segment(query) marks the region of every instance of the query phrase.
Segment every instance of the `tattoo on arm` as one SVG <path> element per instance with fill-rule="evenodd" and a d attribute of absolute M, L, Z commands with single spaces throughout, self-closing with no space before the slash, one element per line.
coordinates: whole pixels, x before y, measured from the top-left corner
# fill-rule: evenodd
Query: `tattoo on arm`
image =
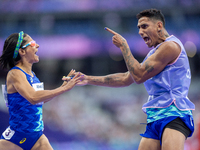
<path fill-rule="evenodd" d="M 102 79 L 97 79 L 93 77 L 91 80 L 92 82 L 97 83 L 104 83 Z"/>
<path fill-rule="evenodd" d="M 132 72 L 134 75 L 134 62 L 133 57 L 131 53 L 129 48 L 127 46 L 124 40 L 123 39 L 123 43 L 122 44 L 124 48 L 124 51 L 122 52 L 127 66 L 130 72 Z"/>
<path fill-rule="evenodd" d="M 96 85 L 107 86 L 123 86 L 124 84 L 123 79 L 122 81 L 122 76 L 120 75 L 114 74 L 112 75 L 113 74 L 102 77 L 93 77 L 91 78 L 91 82 Z"/>
<path fill-rule="evenodd" d="M 154 67 L 149 65 L 149 64 L 148 60 L 146 63 L 145 61 L 145 70 L 149 73 L 154 70 Z"/>
<path fill-rule="evenodd" d="M 109 76 L 105 77 L 105 78 L 104 82 L 109 85 L 112 85 L 112 83 L 115 83 L 120 81 L 118 77 L 114 77 Z"/>

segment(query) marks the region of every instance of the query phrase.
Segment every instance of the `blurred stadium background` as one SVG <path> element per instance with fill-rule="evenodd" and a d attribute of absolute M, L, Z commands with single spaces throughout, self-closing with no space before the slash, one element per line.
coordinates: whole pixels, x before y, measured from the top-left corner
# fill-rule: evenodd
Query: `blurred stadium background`
<path fill-rule="evenodd" d="M 194 113 L 195 123 L 195 132 L 192 138 L 187 138 L 185 146 L 185 150 L 200 150 L 199 132 L 200 90 L 200 0 L 0 0 L 0 46 L 2 51 L 4 41 L 11 33 L 23 31 L 31 36 L 40 46 L 38 54 L 40 57 L 40 62 L 34 65 L 33 70 L 41 81 L 45 83 L 45 89 L 51 89 L 60 86 L 62 83 L 61 79 L 63 75 L 67 75 L 71 68 L 89 75 L 104 75 L 112 73 L 127 71 L 123 58 L 119 49 L 112 44 L 112 35 L 104 30 L 106 26 L 116 31 L 126 38 L 135 57 L 141 62 L 149 50 L 138 34 L 136 14 L 144 9 L 153 8 L 161 9 L 165 16 L 166 20 L 166 28 L 168 32 L 180 38 L 186 48 L 190 63 L 192 74 L 192 81 L 189 93 L 189 97 L 196 106 Z M 145 129 L 146 115 L 141 111 L 142 104 L 146 102 L 148 96 L 142 84 L 140 85 L 133 85 L 123 88 L 112 88 L 93 86 L 76 87 L 70 91 L 58 97 L 44 105 L 44 122 L 45 128 L 44 132 L 49 139 L 52 145 L 55 150 L 136 150 L 140 140 L 140 135 Z M 2 133 L 8 125 L 9 116 L 2 97 L 0 95 L 0 132 Z M 5 83 L 6 72 L 0 69 L 0 82 Z"/>

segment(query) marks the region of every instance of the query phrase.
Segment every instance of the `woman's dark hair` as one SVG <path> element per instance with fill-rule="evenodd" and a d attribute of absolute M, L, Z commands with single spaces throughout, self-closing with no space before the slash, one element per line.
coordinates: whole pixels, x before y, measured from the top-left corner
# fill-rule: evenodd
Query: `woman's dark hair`
<path fill-rule="evenodd" d="M 15 59 L 13 58 L 14 50 L 15 50 L 18 39 L 19 33 L 14 33 L 12 34 L 6 39 L 4 43 L 3 50 L 2 54 L 0 58 L 0 64 L 3 69 L 9 69 L 15 66 L 17 63 L 21 58 L 19 54 L 17 56 Z M 20 47 L 21 48 L 27 41 L 23 39 L 23 40 Z M 25 32 L 23 37 L 26 37 L 27 35 Z"/>
<path fill-rule="evenodd" d="M 146 9 L 148 10 L 144 10 L 137 14 L 136 17 L 138 20 L 143 17 L 147 17 L 151 19 L 158 20 L 162 22 L 164 27 L 165 27 L 165 20 L 164 16 L 160 10 L 154 9 Z"/>

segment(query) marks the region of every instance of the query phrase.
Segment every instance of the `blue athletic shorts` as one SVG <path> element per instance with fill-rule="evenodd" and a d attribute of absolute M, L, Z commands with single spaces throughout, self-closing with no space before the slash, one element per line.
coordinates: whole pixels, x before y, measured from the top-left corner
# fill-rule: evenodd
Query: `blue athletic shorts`
<path fill-rule="evenodd" d="M 10 129 L 10 127 L 8 127 L 3 133 L 1 137 L 1 139 L 4 139 L 13 143 L 17 145 L 23 149 L 24 150 L 30 150 L 41 136 L 43 133 L 43 131 L 36 132 L 30 133 L 23 133 L 15 131 Z"/>
<path fill-rule="evenodd" d="M 159 140 L 160 140 L 161 145 L 162 144 L 161 142 L 162 138 L 162 134 L 167 124 L 171 122 L 177 118 L 177 116 L 172 116 L 170 117 L 164 118 L 156 121 L 154 122 L 148 123 L 146 126 L 146 130 L 144 134 L 139 134 L 143 137 Z M 188 137 L 192 136 L 192 135 L 194 131 L 194 126 L 193 119 L 192 117 L 188 115 L 188 116 L 181 118 L 181 119 L 189 129 L 191 131 L 189 135 L 188 136 Z M 179 131 L 181 131 L 176 128 L 172 128 Z"/>

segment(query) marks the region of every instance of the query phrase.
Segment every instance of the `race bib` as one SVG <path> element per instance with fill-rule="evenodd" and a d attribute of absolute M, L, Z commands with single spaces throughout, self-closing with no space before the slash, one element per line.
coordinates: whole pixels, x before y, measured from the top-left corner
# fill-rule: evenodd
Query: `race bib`
<path fill-rule="evenodd" d="M 2 136 L 7 140 L 10 140 L 14 134 L 15 132 L 15 131 L 10 129 L 10 127 L 9 127 L 3 132 Z"/>
<path fill-rule="evenodd" d="M 39 83 L 36 83 L 32 84 L 32 87 L 36 90 L 34 91 L 44 90 L 44 86 L 43 82 Z M 41 103 L 37 103 L 36 105 L 43 105 L 44 102 L 39 102 Z"/>
<path fill-rule="evenodd" d="M 36 83 L 32 84 L 32 87 L 36 90 L 34 91 L 44 90 L 44 86 L 42 81 L 41 83 Z"/>

